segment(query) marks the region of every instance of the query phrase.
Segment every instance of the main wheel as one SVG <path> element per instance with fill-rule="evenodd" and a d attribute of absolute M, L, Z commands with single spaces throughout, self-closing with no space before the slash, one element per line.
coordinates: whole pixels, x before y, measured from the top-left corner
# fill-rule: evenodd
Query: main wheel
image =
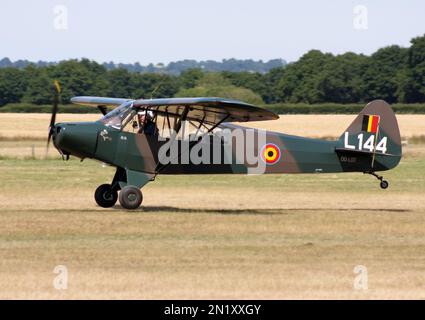
<path fill-rule="evenodd" d="M 117 191 L 113 190 L 111 185 L 109 184 L 103 184 L 98 187 L 95 192 L 95 200 L 98 205 L 104 208 L 108 208 L 114 206 L 117 201 L 118 197 L 118 195 Z"/>
<path fill-rule="evenodd" d="M 141 204 L 143 200 L 142 191 L 141 193 L 140 189 L 133 186 L 125 186 L 120 192 L 119 197 L 119 201 L 122 207 L 126 209 L 133 210 L 138 208 Z"/>
<path fill-rule="evenodd" d="M 382 180 L 380 184 L 380 187 L 383 189 L 387 189 L 389 185 L 388 181 L 384 180 Z"/>

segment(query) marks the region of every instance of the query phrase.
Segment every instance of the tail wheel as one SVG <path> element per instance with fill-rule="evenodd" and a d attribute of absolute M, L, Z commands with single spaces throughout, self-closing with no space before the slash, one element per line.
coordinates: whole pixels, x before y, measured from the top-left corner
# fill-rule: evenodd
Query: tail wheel
<path fill-rule="evenodd" d="M 142 191 L 141 193 L 140 189 L 133 186 L 127 186 L 121 189 L 119 196 L 119 201 L 122 207 L 126 209 L 133 210 L 138 208 L 141 204 L 143 200 Z"/>
<path fill-rule="evenodd" d="M 389 186 L 389 182 L 385 180 L 382 180 L 380 183 L 380 187 L 383 189 L 387 189 Z"/>
<path fill-rule="evenodd" d="M 118 197 L 118 194 L 116 190 L 113 190 L 111 185 L 109 184 L 103 184 L 98 187 L 95 192 L 95 200 L 96 202 L 100 207 L 107 208 L 114 206 L 117 201 Z"/>
<path fill-rule="evenodd" d="M 383 177 L 379 175 L 374 172 L 370 171 L 371 172 L 364 172 L 365 174 L 369 174 L 375 177 L 379 180 L 380 180 L 380 187 L 383 189 L 387 189 L 389 186 L 389 182 L 383 178 Z"/>

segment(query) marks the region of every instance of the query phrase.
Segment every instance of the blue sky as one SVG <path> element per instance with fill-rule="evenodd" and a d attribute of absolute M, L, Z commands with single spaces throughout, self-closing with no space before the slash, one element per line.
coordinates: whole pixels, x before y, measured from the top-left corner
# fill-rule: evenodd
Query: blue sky
<path fill-rule="evenodd" d="M 390 0 L 365 0 L 361 1 L 341 0 L 319 0 L 313 1 L 253 0 L 167 0 L 145 1 L 128 0 L 112 1 L 88 0 L 0 0 L 0 58 L 7 56 L 13 60 L 22 59 L 54 61 L 64 59 L 86 57 L 100 62 L 109 61 L 145 64 L 190 59 L 204 60 L 209 59 L 220 60 L 224 58 L 245 58 L 262 59 L 283 58 L 292 62 L 311 49 L 319 49 L 326 52 L 339 53 L 350 51 L 369 54 L 381 47 L 393 44 L 408 46 L 411 38 L 425 33 L 425 0 L 398 1 Z M 357 29 L 353 27 L 354 7 L 363 4 L 367 9 L 367 29 Z M 57 29 L 58 15 L 54 10 L 57 5 L 66 7 L 67 29 Z M 64 26 L 62 18 L 59 25 Z"/>

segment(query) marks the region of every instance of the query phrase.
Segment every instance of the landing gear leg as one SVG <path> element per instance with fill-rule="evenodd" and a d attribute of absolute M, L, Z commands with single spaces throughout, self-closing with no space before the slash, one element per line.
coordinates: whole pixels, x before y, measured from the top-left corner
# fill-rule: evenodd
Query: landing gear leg
<path fill-rule="evenodd" d="M 105 184 L 101 185 L 96 189 L 94 197 L 96 202 L 100 207 L 107 208 L 113 207 L 116 203 L 118 199 L 118 192 L 121 188 L 119 184 L 120 181 L 126 181 L 126 171 L 121 168 L 117 168 L 115 175 L 111 184 Z"/>
<path fill-rule="evenodd" d="M 150 181 L 154 180 L 155 175 L 153 174 L 129 170 L 118 167 L 111 184 L 103 184 L 96 189 L 95 196 L 96 203 L 100 206 L 106 208 L 113 207 L 118 200 L 123 208 L 131 210 L 137 209 L 143 203 L 143 196 L 140 189 Z"/>
<path fill-rule="evenodd" d="M 383 189 L 387 189 L 389 186 L 389 182 L 385 180 L 384 180 L 383 176 L 381 176 L 377 174 L 374 172 L 365 172 L 365 174 L 369 174 L 375 177 L 379 180 L 380 180 L 380 187 Z"/>

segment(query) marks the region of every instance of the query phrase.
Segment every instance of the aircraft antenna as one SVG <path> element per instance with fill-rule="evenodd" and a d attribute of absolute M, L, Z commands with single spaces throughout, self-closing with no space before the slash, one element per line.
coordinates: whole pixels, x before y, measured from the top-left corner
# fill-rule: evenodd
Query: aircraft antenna
<path fill-rule="evenodd" d="M 151 99 L 153 99 L 153 95 L 160 87 L 164 81 L 165 79 L 165 78 L 164 76 L 154 89 L 151 93 L 150 98 Z"/>

